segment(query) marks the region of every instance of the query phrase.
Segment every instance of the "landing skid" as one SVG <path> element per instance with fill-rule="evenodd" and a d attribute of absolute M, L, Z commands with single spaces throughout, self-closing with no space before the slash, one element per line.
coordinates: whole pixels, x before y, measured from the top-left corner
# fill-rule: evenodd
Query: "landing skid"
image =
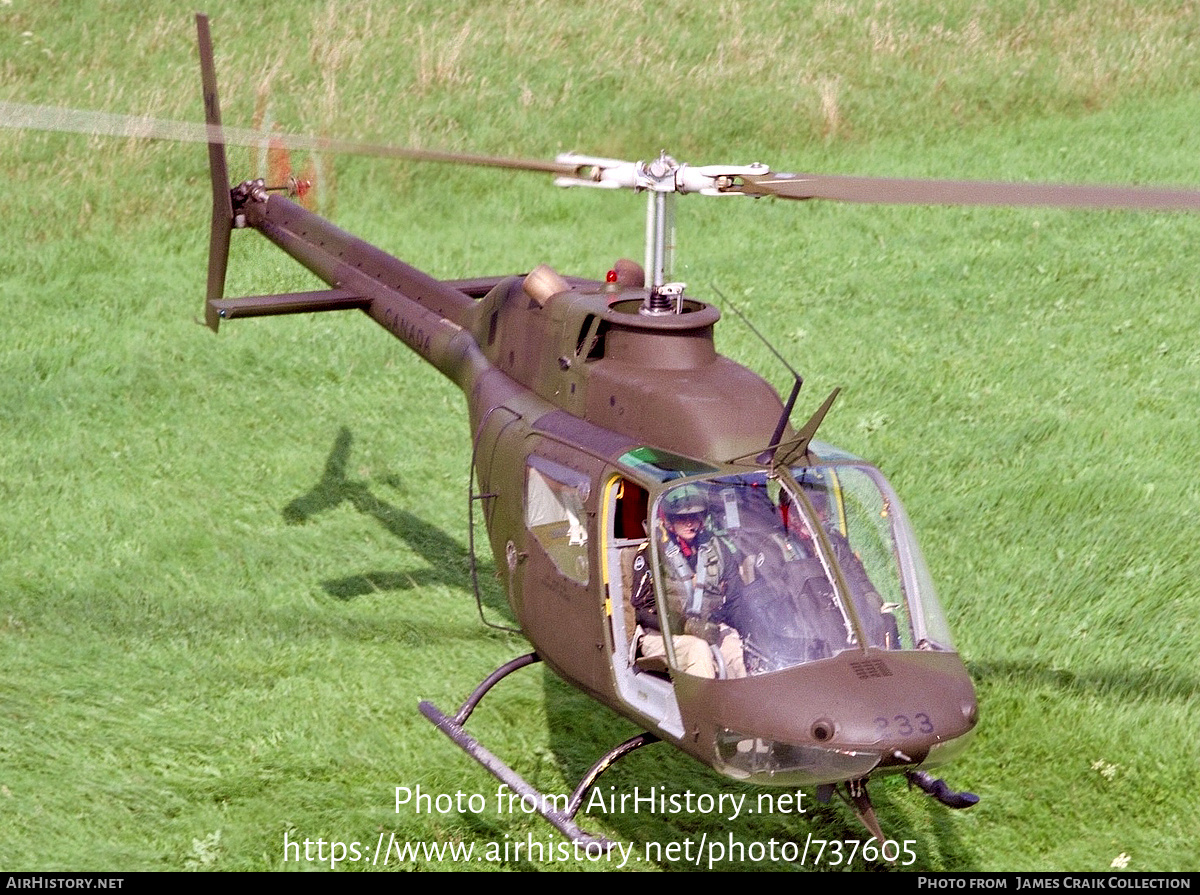
<path fill-rule="evenodd" d="M 428 701 L 419 702 L 419 710 L 457 745 L 521 798 L 524 806 L 535 806 L 538 813 L 573 842 L 584 847 L 600 848 L 606 852 L 616 844 L 602 836 L 594 836 L 581 830 L 573 821 L 587 794 L 603 772 L 623 756 L 645 745 L 659 741 L 658 737 L 649 733 L 640 734 L 613 748 L 591 767 L 573 791 L 565 810 L 558 810 L 559 799 L 546 795 L 529 783 L 465 731 L 464 726 L 472 712 L 492 686 L 514 671 L 540 661 L 537 653 L 529 653 L 502 665 L 480 683 L 452 718 Z"/>

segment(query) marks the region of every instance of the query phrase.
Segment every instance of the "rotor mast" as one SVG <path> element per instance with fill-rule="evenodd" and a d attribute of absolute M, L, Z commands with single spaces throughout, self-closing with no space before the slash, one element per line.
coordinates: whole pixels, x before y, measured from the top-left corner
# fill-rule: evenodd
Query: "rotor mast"
<path fill-rule="evenodd" d="M 675 191 L 651 188 L 647 197 L 645 248 L 645 268 L 649 276 L 651 298 L 661 294 L 662 289 L 672 275 L 675 243 Z M 668 158 L 663 154 L 658 159 L 646 166 L 647 172 L 653 175 L 664 168 L 663 162 Z"/>
<path fill-rule="evenodd" d="M 651 315 L 680 313 L 684 284 L 671 282 L 675 241 L 675 201 L 678 194 L 699 193 L 705 195 L 739 195 L 733 188 L 742 178 L 767 175 L 771 171 L 766 165 L 697 167 L 679 163 L 664 151 L 651 162 L 631 162 L 566 153 L 558 156 L 555 162 L 588 172 L 587 176 L 559 176 L 554 181 L 557 186 L 568 187 L 583 186 L 648 192 L 645 237 L 645 268 L 647 276 L 648 294 L 640 313 Z"/>

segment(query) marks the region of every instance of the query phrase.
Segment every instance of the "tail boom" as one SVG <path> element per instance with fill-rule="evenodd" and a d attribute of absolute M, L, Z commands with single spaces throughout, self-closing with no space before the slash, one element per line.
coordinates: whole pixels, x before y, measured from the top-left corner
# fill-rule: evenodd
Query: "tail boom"
<path fill-rule="evenodd" d="M 230 188 L 210 30 L 206 16 L 196 15 L 213 200 L 205 315 L 205 323 L 216 332 L 221 319 L 359 308 L 454 381 L 465 387 L 485 364 L 474 339 L 465 330 L 474 327 L 477 302 L 455 284 L 441 282 L 334 226 L 328 221 L 281 196 L 271 194 L 260 180 Z M 257 230 L 330 286 L 329 290 L 225 299 L 224 289 L 232 229 L 244 227 Z"/>

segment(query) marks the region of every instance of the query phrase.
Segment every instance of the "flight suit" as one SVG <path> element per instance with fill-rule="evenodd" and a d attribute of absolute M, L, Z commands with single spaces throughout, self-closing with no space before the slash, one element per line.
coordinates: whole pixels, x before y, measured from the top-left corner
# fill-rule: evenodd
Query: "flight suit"
<path fill-rule="evenodd" d="M 676 662 L 680 671 L 700 677 L 738 678 L 746 675 L 741 639 L 737 631 L 726 623 L 726 605 L 740 581 L 726 548 L 706 532 L 701 532 L 693 548 L 668 535 L 662 548 L 661 556 L 666 574 L 668 619 L 667 626 L 671 632 Z M 655 596 L 647 542 L 639 547 L 634 559 L 634 586 L 632 602 L 638 623 L 644 632 L 640 645 L 641 655 L 649 658 L 666 655 L 663 626 Z M 719 657 L 714 655 L 712 645 L 716 646 Z"/>

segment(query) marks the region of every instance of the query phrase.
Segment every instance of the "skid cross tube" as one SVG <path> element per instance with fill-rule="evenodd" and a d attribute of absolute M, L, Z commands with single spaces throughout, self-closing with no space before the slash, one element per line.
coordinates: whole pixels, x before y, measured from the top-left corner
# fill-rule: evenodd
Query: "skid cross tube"
<path fill-rule="evenodd" d="M 499 681 L 514 671 L 541 660 L 535 651 L 519 657 L 501 666 L 479 684 L 452 718 L 424 699 L 419 704 L 420 711 L 458 746 L 521 798 L 522 803 L 533 806 L 538 813 L 573 842 L 586 848 L 598 848 L 607 853 L 615 843 L 605 837 L 592 835 L 580 829 L 574 820 L 588 792 L 603 772 L 623 756 L 645 745 L 660 741 L 652 733 L 642 733 L 613 748 L 589 769 L 571 795 L 565 810 L 558 810 L 560 798 L 547 796 L 527 781 L 465 731 L 463 726 L 485 694 Z"/>

